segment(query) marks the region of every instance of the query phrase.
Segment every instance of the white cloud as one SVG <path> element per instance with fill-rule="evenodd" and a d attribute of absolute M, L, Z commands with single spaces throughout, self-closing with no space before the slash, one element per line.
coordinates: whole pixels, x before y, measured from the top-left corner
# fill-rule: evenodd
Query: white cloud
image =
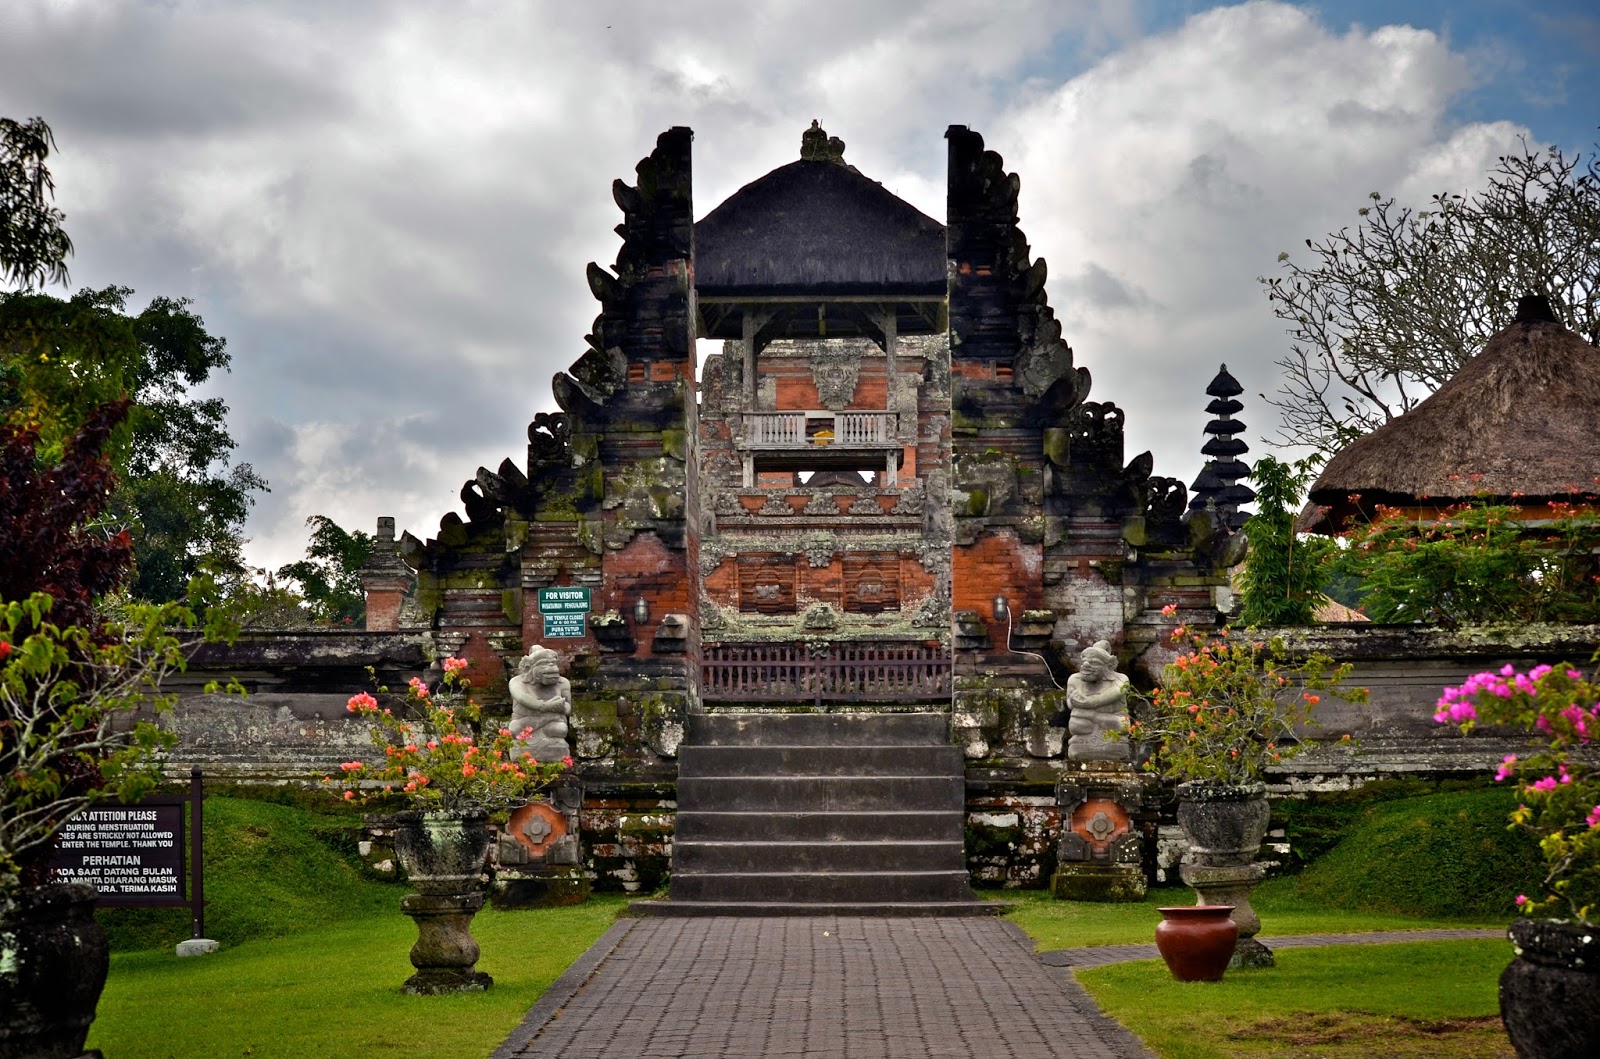
<path fill-rule="evenodd" d="M 1479 185 L 1494 157 L 1514 142 L 1517 127 L 1507 122 L 1448 129 L 1446 108 L 1472 81 L 1466 60 L 1431 32 L 1404 27 L 1334 32 L 1303 9 L 1268 2 L 1205 11 L 1170 33 L 1144 40 L 1063 84 L 1052 94 L 1008 115 L 987 139 L 1023 177 L 1022 226 L 1052 269 L 1048 289 L 1078 357 L 1095 374 L 1094 400 L 1113 400 L 1128 410 L 1128 453 L 1155 449 L 1157 472 L 1190 480 L 1199 469 L 1206 384 L 1223 361 L 1243 384 L 1253 450 L 1262 451 L 1258 437 L 1275 433 L 1275 416 L 1255 394 L 1276 389 L 1273 362 L 1286 348 L 1256 278 L 1273 271 L 1277 254 L 1353 221 L 1368 191 L 1411 194 Z"/>

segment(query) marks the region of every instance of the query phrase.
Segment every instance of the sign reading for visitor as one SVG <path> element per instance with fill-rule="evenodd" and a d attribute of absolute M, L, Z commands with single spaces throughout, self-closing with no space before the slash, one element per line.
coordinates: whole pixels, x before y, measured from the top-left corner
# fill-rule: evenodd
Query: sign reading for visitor
<path fill-rule="evenodd" d="M 567 638 L 584 636 L 586 631 L 586 617 L 591 608 L 590 589 L 585 587 L 557 587 L 538 589 L 538 606 L 543 622 L 543 637 L 548 638 Z"/>
<path fill-rule="evenodd" d="M 84 883 L 97 887 L 101 905 L 188 905 L 184 892 L 184 847 L 183 806 L 181 802 L 148 802 L 137 805 L 92 807 L 71 820 L 60 832 L 51 866 L 53 881 Z"/>

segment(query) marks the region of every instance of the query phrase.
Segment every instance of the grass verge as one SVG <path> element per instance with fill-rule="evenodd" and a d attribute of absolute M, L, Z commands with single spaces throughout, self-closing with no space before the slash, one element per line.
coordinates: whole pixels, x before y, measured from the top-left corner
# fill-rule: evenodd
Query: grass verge
<path fill-rule="evenodd" d="M 1278 1059 L 1283 1056 L 1356 1057 L 1384 1056 L 1399 1059 L 1515 1059 L 1497 1016 L 1496 982 L 1511 956 L 1507 942 L 1497 940 L 1411 943 L 1279 951 L 1277 968 L 1231 972 L 1217 983 L 1178 983 L 1160 961 L 1142 961 L 1079 971 L 1078 977 L 1102 1008 L 1138 1035 L 1162 1059 Z"/>
<path fill-rule="evenodd" d="M 416 935 L 412 922 L 398 911 L 398 896 L 388 911 L 285 937 L 248 941 L 206 957 L 179 959 L 169 950 L 116 953 L 88 1045 L 118 1059 L 183 1059 L 232 1055 L 263 1059 L 302 1059 L 307 1056 L 405 1056 L 409 1059 L 454 1059 L 489 1055 L 510 1032 L 543 991 L 602 934 L 626 905 L 626 897 L 611 894 L 568 908 L 503 912 L 487 909 L 475 918 L 472 929 L 484 952 L 477 967 L 496 979 L 489 992 L 445 997 L 409 997 L 397 989 L 412 972 L 407 955 Z"/>
<path fill-rule="evenodd" d="M 1162 906 L 1194 904 L 1194 891 L 1181 887 L 1153 889 L 1143 902 L 1103 904 L 1054 900 L 1048 891 L 986 890 L 985 899 L 1013 902 L 1016 906 L 1007 916 L 1033 938 L 1040 950 L 1073 947 L 1152 942 Z M 1468 927 L 1505 928 L 1510 916 L 1422 917 L 1385 912 L 1348 911 L 1324 907 L 1298 892 L 1296 878 L 1265 881 L 1252 895 L 1252 904 L 1262 919 L 1262 936 Z"/>

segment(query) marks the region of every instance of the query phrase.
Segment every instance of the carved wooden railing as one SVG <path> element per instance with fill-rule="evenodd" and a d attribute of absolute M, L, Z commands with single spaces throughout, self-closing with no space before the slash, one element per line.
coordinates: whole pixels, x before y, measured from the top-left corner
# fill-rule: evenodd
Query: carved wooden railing
<path fill-rule="evenodd" d="M 893 444 L 897 417 L 890 412 L 865 412 L 831 413 L 799 411 L 745 413 L 742 418 L 745 447 L 771 449 L 800 449 L 825 445 L 839 447 L 882 446 Z"/>
<path fill-rule="evenodd" d="M 799 644 L 706 645 L 703 652 L 701 696 L 704 701 L 810 701 L 819 706 L 826 702 L 947 701 L 951 693 L 952 659 L 946 650 L 921 644 L 894 645 L 832 644 L 819 651 Z"/>

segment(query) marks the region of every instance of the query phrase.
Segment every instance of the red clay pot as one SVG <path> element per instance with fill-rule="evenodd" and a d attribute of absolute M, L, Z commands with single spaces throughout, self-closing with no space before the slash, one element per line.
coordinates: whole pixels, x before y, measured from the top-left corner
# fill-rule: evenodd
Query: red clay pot
<path fill-rule="evenodd" d="M 1233 954 L 1238 935 L 1238 927 L 1230 918 L 1234 905 L 1195 905 L 1158 908 L 1164 918 L 1155 931 L 1156 945 L 1173 976 L 1180 981 L 1216 981 L 1221 979 Z"/>

